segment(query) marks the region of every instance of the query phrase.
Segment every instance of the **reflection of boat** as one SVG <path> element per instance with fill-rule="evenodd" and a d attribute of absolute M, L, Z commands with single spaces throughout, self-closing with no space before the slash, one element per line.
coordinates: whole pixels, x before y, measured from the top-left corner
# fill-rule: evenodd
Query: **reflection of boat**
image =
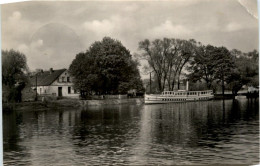
<path fill-rule="evenodd" d="M 208 100 L 213 99 L 214 95 L 212 90 L 208 90 L 204 91 L 164 91 L 162 94 L 158 95 L 153 94 L 149 95 L 145 94 L 145 104 L 151 104 L 162 103 L 181 102 L 193 101 Z"/>
<path fill-rule="evenodd" d="M 244 95 L 238 95 L 234 97 L 236 98 L 234 99 L 244 99 L 248 98 Z"/>

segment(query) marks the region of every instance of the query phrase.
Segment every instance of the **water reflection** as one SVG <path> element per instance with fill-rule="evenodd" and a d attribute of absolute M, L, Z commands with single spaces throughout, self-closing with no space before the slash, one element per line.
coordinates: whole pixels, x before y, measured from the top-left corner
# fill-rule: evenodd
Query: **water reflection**
<path fill-rule="evenodd" d="M 14 165 L 47 165 L 55 163 L 56 165 L 113 164 L 137 164 L 142 165 L 149 164 L 212 164 L 217 163 L 252 164 L 258 162 L 259 150 L 258 152 L 259 142 L 259 121 L 258 102 L 253 102 L 246 100 L 235 101 L 231 100 L 220 101 L 211 101 L 188 103 L 182 103 L 155 105 L 126 105 L 108 106 L 90 107 L 78 110 L 56 110 L 36 111 L 30 110 L 23 112 L 15 111 L 11 113 L 3 115 L 4 153 L 4 160 L 5 164 Z"/>

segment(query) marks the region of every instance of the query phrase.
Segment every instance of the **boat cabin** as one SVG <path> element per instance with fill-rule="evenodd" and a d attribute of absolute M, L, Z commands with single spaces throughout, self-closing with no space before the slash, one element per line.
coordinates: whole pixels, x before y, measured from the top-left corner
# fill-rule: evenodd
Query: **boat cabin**
<path fill-rule="evenodd" d="M 193 96 L 208 95 L 213 95 L 213 91 L 212 90 L 208 90 L 206 91 L 165 91 L 161 94 L 164 96 Z"/>

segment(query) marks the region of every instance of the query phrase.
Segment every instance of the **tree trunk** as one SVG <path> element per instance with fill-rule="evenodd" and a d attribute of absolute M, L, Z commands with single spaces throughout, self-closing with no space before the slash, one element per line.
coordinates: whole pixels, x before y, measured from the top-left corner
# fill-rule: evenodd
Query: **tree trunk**
<path fill-rule="evenodd" d="M 158 86 L 160 93 L 162 89 L 161 79 L 162 78 L 158 76 L 157 79 L 158 77 Z"/>
<path fill-rule="evenodd" d="M 180 80 L 178 76 L 178 91 L 180 88 Z"/>
<path fill-rule="evenodd" d="M 209 91 L 211 87 L 211 83 L 207 82 L 207 87 Z"/>
<path fill-rule="evenodd" d="M 171 90 L 173 91 L 174 90 L 175 78 L 176 74 L 174 74 L 172 79 L 173 81 L 172 80 L 172 85 Z"/>
<path fill-rule="evenodd" d="M 224 99 L 224 97 L 225 86 L 224 83 L 224 78 L 222 78 L 222 93 Z"/>
<path fill-rule="evenodd" d="M 173 92 L 174 88 L 175 80 L 173 80 L 171 89 Z"/>
<path fill-rule="evenodd" d="M 180 88 L 180 71 L 178 75 L 178 80 L 177 84 L 178 86 L 178 91 Z"/>
<path fill-rule="evenodd" d="M 169 80 L 167 78 L 168 86 L 169 90 L 171 90 L 171 84 Z"/>

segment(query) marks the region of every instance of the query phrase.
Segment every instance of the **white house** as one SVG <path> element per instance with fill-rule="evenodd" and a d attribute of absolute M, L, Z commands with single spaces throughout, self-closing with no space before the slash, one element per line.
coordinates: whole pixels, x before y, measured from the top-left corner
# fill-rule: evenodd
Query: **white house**
<path fill-rule="evenodd" d="M 60 97 L 68 97 L 77 98 L 79 97 L 79 93 L 75 90 L 74 91 L 72 80 L 73 79 L 68 72 L 68 70 L 66 69 L 53 70 L 52 68 L 48 71 L 42 71 L 36 74 L 31 81 L 32 85 L 33 88 L 37 87 L 37 91 L 38 95 L 48 95 Z"/>

